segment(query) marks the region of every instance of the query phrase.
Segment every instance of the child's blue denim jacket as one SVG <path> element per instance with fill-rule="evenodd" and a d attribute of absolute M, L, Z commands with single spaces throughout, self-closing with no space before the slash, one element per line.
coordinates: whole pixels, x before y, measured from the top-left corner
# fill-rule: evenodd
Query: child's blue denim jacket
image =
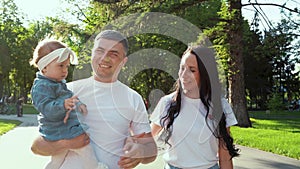
<path fill-rule="evenodd" d="M 44 76 L 39 72 L 37 72 L 31 91 L 32 100 L 35 107 L 40 113 L 38 116 L 39 126 L 39 131 L 43 137 L 47 140 L 52 141 L 63 139 L 70 139 L 80 135 L 84 133 L 88 126 L 81 124 L 78 117 L 82 117 L 81 113 L 74 110 L 71 112 L 66 124 L 63 121 L 66 114 L 66 111 L 64 107 L 64 100 L 73 96 L 73 93 L 67 88 L 65 79 L 61 82 L 57 82 L 48 78 Z M 79 102 L 76 105 L 76 107 L 83 103 Z"/>

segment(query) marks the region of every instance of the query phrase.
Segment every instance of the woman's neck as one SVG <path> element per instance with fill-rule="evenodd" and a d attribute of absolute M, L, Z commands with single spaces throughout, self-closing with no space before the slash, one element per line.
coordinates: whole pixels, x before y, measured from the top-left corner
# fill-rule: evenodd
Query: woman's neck
<path fill-rule="evenodd" d="M 197 91 L 195 90 L 183 90 L 183 94 L 187 97 L 193 99 L 199 99 L 200 97 L 198 89 Z"/>

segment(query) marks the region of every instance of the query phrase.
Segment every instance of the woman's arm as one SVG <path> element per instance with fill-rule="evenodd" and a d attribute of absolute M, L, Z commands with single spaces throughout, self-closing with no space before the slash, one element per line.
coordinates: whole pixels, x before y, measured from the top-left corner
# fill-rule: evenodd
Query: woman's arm
<path fill-rule="evenodd" d="M 226 147 L 224 141 L 221 139 L 219 139 L 219 153 L 218 151 L 219 157 L 219 161 L 220 169 L 233 169 L 233 165 L 231 156 L 230 156 L 229 152 Z M 229 133 L 230 133 L 230 129 L 228 126 L 227 131 Z"/>
<path fill-rule="evenodd" d="M 43 137 L 39 136 L 39 137 L 35 139 L 31 147 L 32 152 L 35 154 L 45 156 L 51 156 L 57 154 L 58 154 L 63 151 L 65 151 L 69 149 L 75 149 L 83 147 L 91 142 L 87 134 L 83 134 L 79 136 L 72 139 L 66 140 L 50 141 L 46 141 Z"/>
<path fill-rule="evenodd" d="M 156 124 L 152 123 L 151 124 L 151 132 L 154 137 L 157 136 L 162 129 L 162 127 Z"/>

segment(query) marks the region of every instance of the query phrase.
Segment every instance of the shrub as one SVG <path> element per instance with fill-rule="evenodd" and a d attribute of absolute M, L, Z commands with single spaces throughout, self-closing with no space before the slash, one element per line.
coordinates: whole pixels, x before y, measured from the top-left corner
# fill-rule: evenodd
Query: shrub
<path fill-rule="evenodd" d="M 277 111 L 284 110 L 286 106 L 285 103 L 284 104 L 281 96 L 279 93 L 273 93 L 267 104 L 268 109 L 272 111 Z"/>

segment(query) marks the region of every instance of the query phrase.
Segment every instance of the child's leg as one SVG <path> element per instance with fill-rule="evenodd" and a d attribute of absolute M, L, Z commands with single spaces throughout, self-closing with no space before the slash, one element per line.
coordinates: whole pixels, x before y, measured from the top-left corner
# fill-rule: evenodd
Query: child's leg
<path fill-rule="evenodd" d="M 91 145 L 90 144 L 82 148 L 78 149 L 74 149 L 70 150 L 73 151 L 77 153 L 82 161 L 85 167 L 85 169 L 108 169 L 108 167 L 104 164 L 97 161 L 99 160 L 97 160 L 94 152 Z"/>
<path fill-rule="evenodd" d="M 62 165 L 64 162 L 66 155 L 67 157 L 68 151 L 65 151 L 57 155 L 55 155 L 51 157 L 51 161 L 46 165 L 45 169 L 59 169 Z"/>

